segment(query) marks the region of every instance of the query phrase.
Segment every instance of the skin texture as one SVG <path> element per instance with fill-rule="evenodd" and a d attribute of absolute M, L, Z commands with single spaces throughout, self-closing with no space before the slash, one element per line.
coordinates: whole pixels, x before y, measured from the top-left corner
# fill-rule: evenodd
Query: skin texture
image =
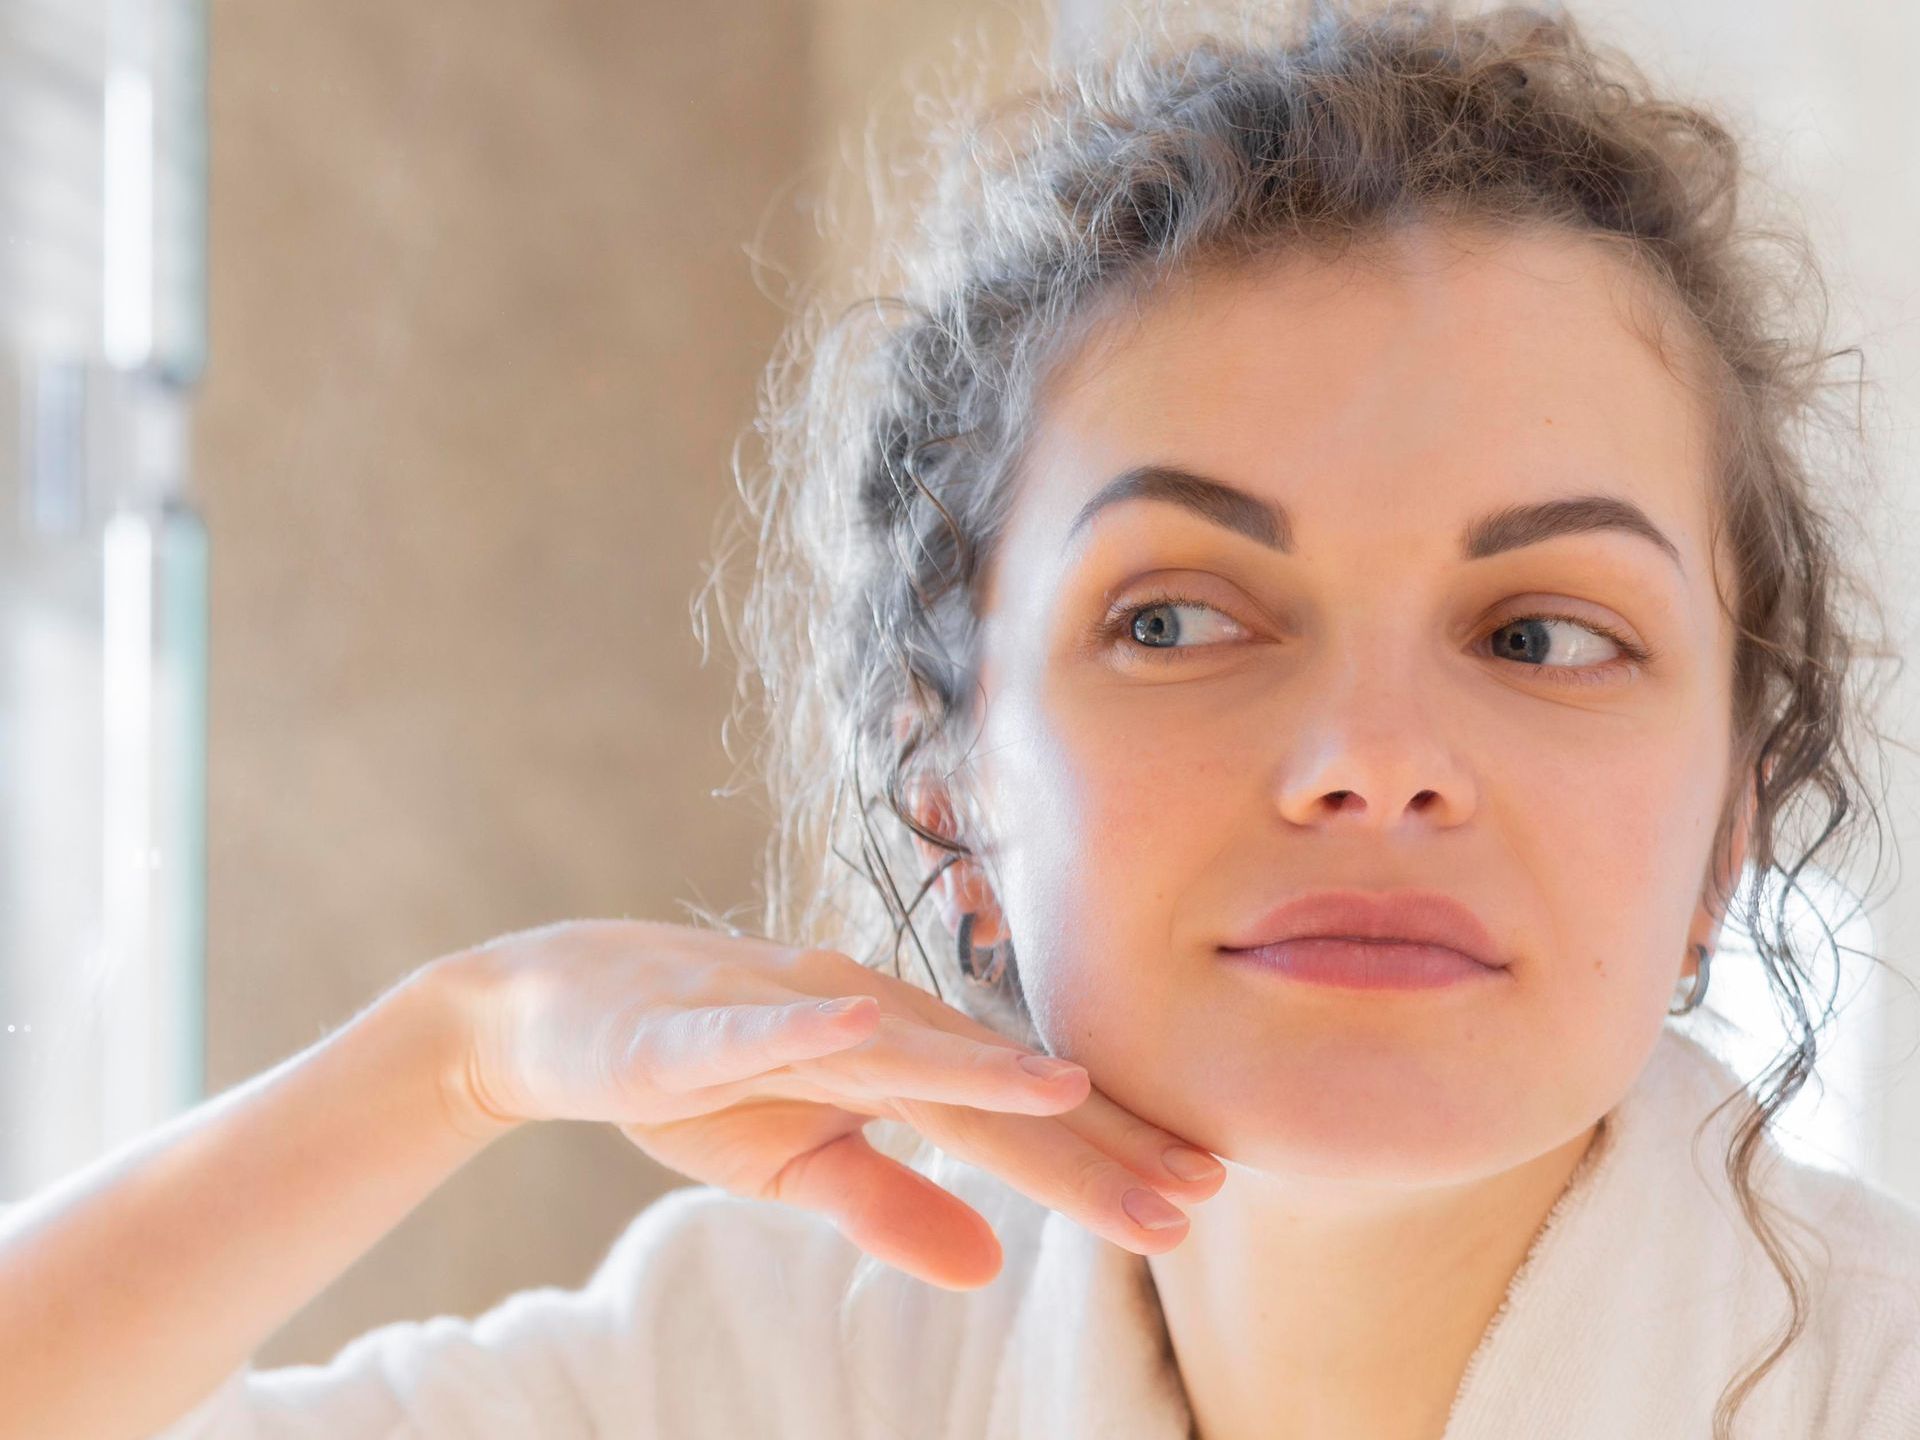
<path fill-rule="evenodd" d="M 1390 268 L 1298 257 L 1258 270 L 1215 270 L 1119 311 L 1051 377 L 982 605 L 984 727 L 950 793 L 983 860 L 950 868 L 934 892 L 950 929 L 971 909 L 982 945 L 1010 932 L 1039 1035 L 1123 1106 L 1221 1156 L 1230 1176 L 1177 1248 L 1148 1258 L 1191 1404 L 1207 1440 L 1279 1435 L 1434 1440 L 1505 1288 L 1596 1131 L 1649 1059 L 1693 940 L 1715 946 L 1719 916 L 1705 906 L 1714 828 L 1730 790 L 1732 631 L 1715 588 L 1735 572 L 1711 547 L 1705 401 L 1640 331 L 1647 307 L 1618 258 L 1581 238 L 1414 229 L 1389 242 Z M 1449 894 L 1483 918 L 1510 967 L 1444 990 L 1357 992 L 1307 985 L 1224 963 L 1218 950 L 1273 904 L 1309 890 L 1411 888 Z M 1070 518 L 1108 478 L 1143 462 L 1180 465 L 1287 505 L 1296 553 L 1283 556 L 1163 502 L 1127 501 L 1068 542 Z M 1592 530 L 1469 562 L 1456 547 L 1465 524 L 1502 506 L 1593 492 L 1630 498 L 1675 542 L 1682 567 L 1643 538 Z M 1128 617 L 1104 642 L 1096 633 L 1108 600 L 1151 603 L 1158 580 L 1203 603 Z M 1495 655 L 1514 620 L 1557 611 L 1544 660 Z M 1171 651 L 1133 637 L 1133 617 L 1179 627 Z M 1655 654 L 1638 665 L 1584 622 L 1613 627 Z M 1745 855 L 1745 823 L 1720 865 L 1735 874 Z"/>

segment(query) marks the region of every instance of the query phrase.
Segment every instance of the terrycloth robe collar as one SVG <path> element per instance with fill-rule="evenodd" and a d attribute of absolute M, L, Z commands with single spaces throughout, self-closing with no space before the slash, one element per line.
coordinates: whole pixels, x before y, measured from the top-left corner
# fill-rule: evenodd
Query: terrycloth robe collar
<path fill-rule="evenodd" d="M 1629 1437 L 1707 1436 L 1720 1389 L 1771 1349 L 1789 1315 L 1788 1293 L 1739 1213 L 1723 1170 L 1729 1134 L 1752 1101 L 1741 1094 L 1695 1136 L 1715 1106 L 1744 1088 L 1735 1073 L 1698 1041 L 1668 1026 L 1628 1095 L 1606 1114 L 1596 1138 L 1541 1226 L 1465 1373 L 1443 1440 L 1508 1440 L 1552 1434 L 1558 1440 L 1625 1440 Z M 933 1311 L 957 1303 L 1004 1307 L 990 1394 L 954 1394 L 937 1433 L 1003 1440 L 1189 1440 L 1191 1418 L 1146 1261 L 1033 1201 L 994 1176 L 940 1153 L 925 1172 L 982 1211 L 1002 1238 L 1006 1265 L 991 1287 L 959 1297 L 912 1283 L 924 1307 L 896 1292 L 889 1308 L 895 1334 L 931 1339 L 941 1332 Z M 1778 1371 L 1769 1374 L 1739 1416 L 1743 1426 L 1764 1413 L 1757 1437 L 1813 1435 L 1811 1402 Z M 946 1333 L 979 1345 L 980 1315 Z"/>

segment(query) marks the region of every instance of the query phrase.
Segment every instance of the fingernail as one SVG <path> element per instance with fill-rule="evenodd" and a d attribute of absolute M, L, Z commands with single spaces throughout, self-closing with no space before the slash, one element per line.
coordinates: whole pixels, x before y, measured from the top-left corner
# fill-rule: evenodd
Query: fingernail
<path fill-rule="evenodd" d="M 1122 1208 L 1135 1222 L 1145 1228 L 1155 1230 L 1174 1227 L 1184 1222 L 1185 1216 L 1162 1197 L 1153 1191 L 1135 1188 L 1125 1192 L 1122 1198 Z"/>
<path fill-rule="evenodd" d="M 1163 1163 L 1170 1173 L 1185 1181 L 1198 1181 L 1211 1178 L 1221 1170 L 1219 1163 L 1206 1153 L 1184 1145 L 1176 1145 L 1168 1148 L 1163 1155 Z"/>
<path fill-rule="evenodd" d="M 1031 1074 L 1043 1079 L 1050 1079 L 1071 1074 L 1082 1068 L 1073 1062 L 1055 1057 L 1028 1055 L 1020 1058 L 1020 1065 Z"/>
<path fill-rule="evenodd" d="M 869 997 L 856 996 L 842 998 L 822 1003 L 818 1008 L 825 1014 L 839 1014 L 849 1012 L 861 1004 Z"/>

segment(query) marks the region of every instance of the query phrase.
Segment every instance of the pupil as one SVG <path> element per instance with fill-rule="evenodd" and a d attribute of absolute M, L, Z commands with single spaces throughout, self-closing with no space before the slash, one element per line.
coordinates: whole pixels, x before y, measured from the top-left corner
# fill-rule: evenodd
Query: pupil
<path fill-rule="evenodd" d="M 1164 619 L 1152 618 L 1167 608 L 1164 604 L 1148 609 L 1135 619 L 1133 629 L 1135 639 L 1148 644 L 1154 639 L 1167 636 L 1172 628 Z"/>
<path fill-rule="evenodd" d="M 1536 619 L 1514 623 L 1504 629 L 1514 633 L 1521 638 L 1508 642 L 1504 648 L 1520 658 L 1539 659 L 1547 647 L 1546 625 Z"/>

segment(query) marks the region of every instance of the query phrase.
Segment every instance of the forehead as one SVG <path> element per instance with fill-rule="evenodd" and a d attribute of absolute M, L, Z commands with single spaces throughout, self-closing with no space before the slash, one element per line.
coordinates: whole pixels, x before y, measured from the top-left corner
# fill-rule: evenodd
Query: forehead
<path fill-rule="evenodd" d="M 1056 549 L 1076 509 L 1111 476 L 1138 463 L 1176 463 L 1282 499 L 1299 518 L 1302 548 L 1343 525 L 1393 515 L 1452 539 L 1455 517 L 1500 504 L 1602 489 L 1631 497 L 1672 530 L 1705 535 L 1706 409 L 1688 366 L 1660 349 L 1658 302 L 1643 281 L 1600 245 L 1573 236 L 1522 234 L 1488 237 L 1420 229 L 1354 258 L 1291 256 L 1255 269 L 1218 267 L 1185 276 L 1141 300 L 1110 306 L 1042 385 L 1021 477 L 1015 527 Z"/>

